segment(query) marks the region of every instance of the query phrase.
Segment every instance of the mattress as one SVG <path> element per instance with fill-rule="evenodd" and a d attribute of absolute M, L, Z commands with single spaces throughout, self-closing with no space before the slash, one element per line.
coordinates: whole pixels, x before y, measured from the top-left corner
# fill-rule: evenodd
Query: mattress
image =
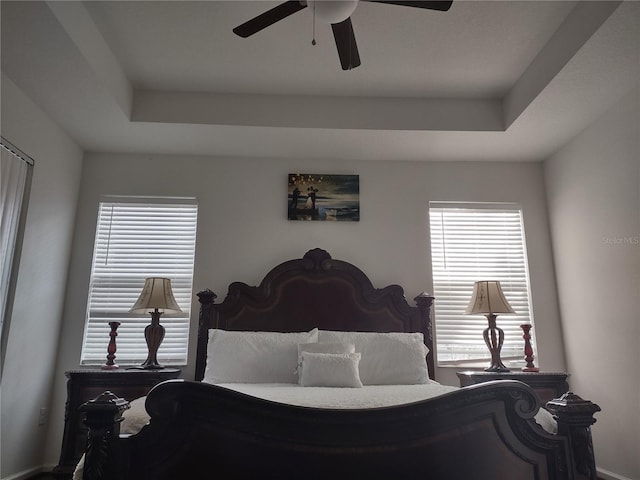
<path fill-rule="evenodd" d="M 361 388 L 302 387 L 296 384 L 218 384 L 223 387 L 266 400 L 293 405 L 318 408 L 339 409 L 360 409 L 385 407 L 410 403 L 434 397 L 457 390 L 458 387 L 448 386 L 433 382 L 427 384 L 405 385 L 366 385 Z"/>

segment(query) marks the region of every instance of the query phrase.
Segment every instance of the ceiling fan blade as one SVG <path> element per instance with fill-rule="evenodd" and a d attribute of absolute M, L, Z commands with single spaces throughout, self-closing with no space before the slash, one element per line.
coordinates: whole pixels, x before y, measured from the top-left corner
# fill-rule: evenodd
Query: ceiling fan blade
<path fill-rule="evenodd" d="M 350 17 L 345 20 L 336 24 L 332 24 L 333 32 L 341 64 L 343 70 L 349 70 L 357 67 L 361 64 L 357 46 Z"/>
<path fill-rule="evenodd" d="M 242 37 L 246 38 L 279 21 L 307 7 L 306 4 L 302 4 L 297 0 L 289 0 L 263 13 L 240 25 L 234 28 L 233 32 Z"/>
<path fill-rule="evenodd" d="M 363 0 L 372 2 L 381 3 L 411 7 L 434 10 L 443 11 L 448 11 L 453 3 L 453 0 L 442 1 L 436 0 L 430 1 L 390 0 Z"/>

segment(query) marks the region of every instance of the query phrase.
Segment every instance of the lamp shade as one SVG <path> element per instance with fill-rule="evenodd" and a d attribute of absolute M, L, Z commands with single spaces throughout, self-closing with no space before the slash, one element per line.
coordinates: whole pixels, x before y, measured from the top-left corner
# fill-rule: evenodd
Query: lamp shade
<path fill-rule="evenodd" d="M 137 301 L 129 311 L 131 313 L 146 313 L 155 309 L 163 310 L 166 313 L 177 313 L 182 312 L 175 299 L 172 290 L 170 278 L 154 277 L 146 278 L 144 287 Z"/>
<path fill-rule="evenodd" d="M 499 281 L 490 281 L 484 280 L 475 282 L 472 297 L 468 306 L 464 313 L 467 314 L 485 314 L 508 313 L 516 313 L 509 304 L 504 295 Z"/>

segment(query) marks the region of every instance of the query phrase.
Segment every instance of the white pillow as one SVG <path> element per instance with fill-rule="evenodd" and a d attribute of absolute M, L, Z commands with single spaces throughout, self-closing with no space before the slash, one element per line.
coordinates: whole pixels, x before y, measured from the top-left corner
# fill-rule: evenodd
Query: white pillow
<path fill-rule="evenodd" d="M 321 331 L 319 333 L 319 342 L 349 342 L 355 344 L 356 352 L 362 353 L 362 359 L 360 363 L 360 377 L 364 385 L 405 384 L 425 384 L 430 382 L 426 361 L 428 349 L 424 343 L 424 336 L 421 332 L 411 333 L 391 332 L 393 333 Z"/>
<path fill-rule="evenodd" d="M 316 342 L 318 337 L 318 330 L 314 329 L 309 332 L 291 333 L 266 332 L 227 331 L 219 329 L 210 329 L 207 351 L 207 363 L 203 381 L 210 383 L 297 383 L 298 379 L 295 373 L 298 351 L 298 344 Z"/>
<path fill-rule="evenodd" d="M 130 408 L 123 412 L 123 420 L 121 424 L 120 431 L 121 434 L 137 434 L 148 422 L 149 424 L 150 417 L 145 408 L 146 396 L 145 396 L 132 400 L 130 403 Z"/>
<path fill-rule="evenodd" d="M 330 354 L 320 353 L 302 352 L 302 369 L 300 377 L 300 384 L 304 387 L 342 387 L 361 388 L 363 385 L 360 379 L 358 366 L 362 355 L 358 353 Z"/>
<path fill-rule="evenodd" d="M 298 376 L 300 384 L 302 368 L 302 352 L 333 354 L 340 354 L 355 353 L 355 346 L 353 343 L 337 342 L 331 343 L 307 343 L 298 345 L 298 361 L 296 373 Z"/>

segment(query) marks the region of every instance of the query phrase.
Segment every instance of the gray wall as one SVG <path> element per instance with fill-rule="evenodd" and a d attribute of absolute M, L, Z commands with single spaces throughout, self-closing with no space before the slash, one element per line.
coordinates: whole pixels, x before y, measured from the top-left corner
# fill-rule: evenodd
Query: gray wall
<path fill-rule="evenodd" d="M 7 348 L 2 374 L 1 395 L 1 477 L 29 471 L 41 465 L 47 425 L 38 426 L 40 407 L 49 407 L 53 379 L 58 377 L 55 366 L 58 350 L 58 337 L 62 321 L 63 303 L 82 162 L 82 151 L 26 97 L 3 74 L 2 79 L 2 135 L 35 159 L 35 163 L 14 306 L 10 324 L 5 326 L 4 335 L 8 335 Z M 61 422 L 60 415 L 53 414 L 53 422 Z"/>
<path fill-rule="evenodd" d="M 200 202 L 194 280 L 194 291 L 209 287 L 222 298 L 230 281 L 239 280 L 256 285 L 271 267 L 285 260 L 301 257 L 309 248 L 323 247 L 335 258 L 347 260 L 361 267 L 377 287 L 397 283 L 404 286 L 406 295 L 410 299 L 432 287 L 427 213 L 429 200 L 504 201 L 521 203 L 524 212 L 538 340 L 540 365 L 547 370 L 565 370 L 546 210 L 541 163 L 417 163 L 390 161 L 378 162 L 352 162 L 317 160 L 244 159 L 110 154 L 88 154 L 85 159 L 61 340 L 53 411 L 61 418 L 64 405 L 64 369 L 78 368 L 98 203 L 101 194 L 195 196 Z M 356 223 L 296 222 L 286 220 L 287 173 L 313 173 L 360 174 L 361 221 Z M 50 431 L 46 460 L 50 463 L 58 458 L 62 423 L 56 420 L 57 428 Z M 197 314 L 197 304 L 194 300 L 189 364 L 185 369 L 185 377 L 193 376 Z M 454 368 L 439 368 L 436 377 L 444 383 L 457 384 Z"/>
<path fill-rule="evenodd" d="M 638 453 L 640 442 L 640 376 L 638 369 L 640 362 L 640 220 L 640 88 L 624 98 L 610 111 L 545 163 L 545 176 L 547 187 L 550 218 L 568 370 L 572 373 L 571 384 L 575 392 L 598 403 L 603 408 L 593 429 L 597 464 L 605 470 L 632 479 L 640 479 L 640 457 Z"/>

